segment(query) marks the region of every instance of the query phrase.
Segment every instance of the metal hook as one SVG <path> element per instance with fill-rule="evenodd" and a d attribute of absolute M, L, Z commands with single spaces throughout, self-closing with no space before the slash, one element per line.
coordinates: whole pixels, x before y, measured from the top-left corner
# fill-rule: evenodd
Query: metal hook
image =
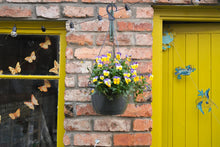
<path fill-rule="evenodd" d="M 107 5 L 106 9 L 107 15 L 108 13 L 108 18 L 110 21 L 114 21 L 115 19 L 115 18 L 112 13 L 113 12 L 109 12 L 109 7 L 111 7 L 111 11 L 113 11 L 113 6 L 116 10 L 117 12 L 117 6 L 113 3 L 111 3 Z"/>

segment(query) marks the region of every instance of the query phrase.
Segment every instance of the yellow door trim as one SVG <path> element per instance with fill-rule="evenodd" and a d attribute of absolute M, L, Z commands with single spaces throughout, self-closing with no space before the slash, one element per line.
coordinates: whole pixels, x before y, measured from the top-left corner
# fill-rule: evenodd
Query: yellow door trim
<path fill-rule="evenodd" d="M 153 71 L 154 79 L 152 84 L 153 84 L 153 100 L 152 104 L 153 112 L 152 120 L 153 118 L 152 142 L 152 146 L 155 147 L 163 147 L 163 138 L 162 125 L 163 121 L 162 117 L 162 109 L 163 103 L 162 105 L 163 91 L 163 82 L 164 82 L 162 70 L 163 64 L 162 40 L 163 22 L 168 21 L 177 21 L 184 22 L 182 21 L 195 22 L 220 22 L 220 7 L 218 6 L 154 6 L 154 12 L 153 25 L 154 23 L 153 32 Z"/>

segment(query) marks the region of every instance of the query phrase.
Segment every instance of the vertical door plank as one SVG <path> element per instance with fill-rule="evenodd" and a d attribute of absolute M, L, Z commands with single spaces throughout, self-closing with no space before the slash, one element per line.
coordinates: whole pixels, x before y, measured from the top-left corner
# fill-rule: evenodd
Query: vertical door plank
<path fill-rule="evenodd" d="M 186 66 L 188 65 L 192 65 L 192 67 L 196 68 L 196 71 L 192 72 L 191 75 L 186 77 L 186 147 L 198 147 L 198 111 L 196 107 L 195 100 L 196 99 L 198 94 L 197 89 L 198 86 L 197 85 L 198 82 L 197 77 L 198 70 L 197 66 L 198 62 L 198 37 L 197 33 L 192 33 L 194 34 L 186 34 Z"/>
<path fill-rule="evenodd" d="M 211 47 L 210 40 L 210 34 L 199 34 L 199 66 L 198 70 L 199 74 L 199 89 L 204 91 L 209 88 L 210 88 L 210 68 L 211 70 L 210 63 L 210 45 Z M 199 147 L 211 147 L 211 113 L 209 113 L 206 111 L 204 115 L 200 112 L 199 113 Z"/>
<path fill-rule="evenodd" d="M 168 97 L 169 99 L 168 90 L 165 88 L 163 90 L 163 97 L 162 101 L 163 105 L 162 111 L 163 110 L 162 120 L 163 120 L 162 126 L 163 130 L 162 134 L 163 136 L 162 140 L 163 144 L 163 147 L 168 147 L 168 133 L 167 135 L 168 129 L 168 119 L 167 121 L 168 115 Z M 168 86 L 168 73 L 169 63 L 168 65 L 169 61 L 169 51 L 167 50 L 168 51 L 163 51 L 163 87 L 169 87 Z"/>
<path fill-rule="evenodd" d="M 219 87 L 220 79 L 220 41 L 220 34 L 213 34 L 212 37 L 212 56 L 211 54 L 212 60 L 212 81 L 212 86 L 211 93 L 210 97 L 213 101 L 219 108 L 212 106 L 212 147 L 219 147 L 220 145 L 220 107 L 220 85 Z"/>
<path fill-rule="evenodd" d="M 169 69 L 173 71 L 174 80 L 172 81 L 174 82 L 173 85 L 173 147 L 185 147 L 185 76 L 184 78 L 183 76 L 181 80 L 177 79 L 175 75 L 174 74 L 176 66 L 177 67 L 181 67 L 185 66 L 185 34 L 181 33 L 176 35 L 174 43 L 175 43 L 174 52 L 174 57 L 173 55 L 174 61 L 174 69 Z"/>

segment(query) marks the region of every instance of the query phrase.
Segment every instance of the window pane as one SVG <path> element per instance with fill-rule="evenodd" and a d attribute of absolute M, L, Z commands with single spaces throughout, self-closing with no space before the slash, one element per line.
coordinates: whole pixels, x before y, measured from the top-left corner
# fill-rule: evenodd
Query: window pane
<path fill-rule="evenodd" d="M 17 74 L 30 75 L 28 74 L 35 75 L 53 75 L 58 73 L 54 73 L 53 71 L 49 72 L 54 66 L 54 61 L 57 61 L 59 64 L 59 36 L 32 35 L 19 35 L 16 37 L 12 37 L 9 35 L 2 34 L 1 36 L 0 34 L 0 71 L 3 71 L 3 74 Z M 19 66 L 16 64 L 19 62 L 21 70 L 19 73 Z M 58 68 L 53 70 L 58 71 Z M 10 65 L 10 70 L 9 68 Z"/>
<path fill-rule="evenodd" d="M 38 147 L 52 147 L 56 146 L 57 114 L 58 87 L 58 80 L 32 80 L 4 79 L 0 79 L 0 113 L 1 117 L 0 130 L 0 147 L 25 147 L 33 146 Z"/>

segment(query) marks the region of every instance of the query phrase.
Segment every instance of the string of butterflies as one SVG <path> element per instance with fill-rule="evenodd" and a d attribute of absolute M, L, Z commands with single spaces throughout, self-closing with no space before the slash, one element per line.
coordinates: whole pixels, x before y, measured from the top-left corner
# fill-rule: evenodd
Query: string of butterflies
<path fill-rule="evenodd" d="M 34 95 L 35 94 L 31 94 L 31 101 L 25 101 L 24 103 L 29 109 L 34 110 L 34 106 L 38 106 L 39 105 L 38 101 Z M 8 68 L 12 75 L 14 75 L 21 72 L 21 66 L 19 62 L 17 62 L 15 68 L 14 68 L 10 66 Z M 48 90 L 51 86 L 50 82 L 48 80 L 44 80 L 44 85 L 38 87 L 38 89 L 42 92 L 47 92 Z M 8 116 L 13 120 L 20 117 L 21 113 L 21 108 L 18 108 L 15 112 L 9 113 Z M 48 48 L 51 44 L 50 38 L 47 36 L 46 35 L 45 42 L 40 43 L 39 46 L 44 49 L 47 50 Z M 31 63 L 36 60 L 36 58 L 35 51 L 32 51 L 31 56 L 25 57 L 24 61 L 25 60 L 22 64 L 25 62 Z M 59 74 L 59 65 L 57 61 L 55 59 L 54 62 L 54 67 L 50 69 L 49 68 L 49 72 L 56 73 L 54 74 Z M 3 120 L 7 119 L 7 116 L 5 116 L 5 118 L 0 115 L 0 124 Z M 0 74 L 3 74 L 3 70 L 0 70 Z"/>
<path fill-rule="evenodd" d="M 216 104 L 209 98 L 209 94 L 210 88 L 208 88 L 204 93 L 203 90 L 199 90 L 196 85 L 195 86 L 199 93 L 198 96 L 199 97 L 196 101 L 196 105 L 199 110 L 202 114 L 206 114 L 204 112 L 204 110 L 207 110 L 209 113 L 212 109 L 212 107 L 213 105 L 217 107 L 218 108 Z M 175 33 L 167 32 L 169 31 L 165 31 L 163 32 L 162 41 L 162 51 L 165 51 L 172 47 L 173 47 L 178 55 L 180 60 L 181 60 L 182 64 L 184 65 L 183 61 L 173 42 L 174 40 Z M 183 68 L 179 67 L 175 68 L 175 74 L 179 80 L 183 78 L 180 76 L 191 76 L 192 71 L 193 72 L 197 69 L 195 68 L 194 68 L 190 65 L 188 65 Z M 193 81 L 192 76 L 191 79 L 194 83 L 195 85 L 194 79 Z"/>

